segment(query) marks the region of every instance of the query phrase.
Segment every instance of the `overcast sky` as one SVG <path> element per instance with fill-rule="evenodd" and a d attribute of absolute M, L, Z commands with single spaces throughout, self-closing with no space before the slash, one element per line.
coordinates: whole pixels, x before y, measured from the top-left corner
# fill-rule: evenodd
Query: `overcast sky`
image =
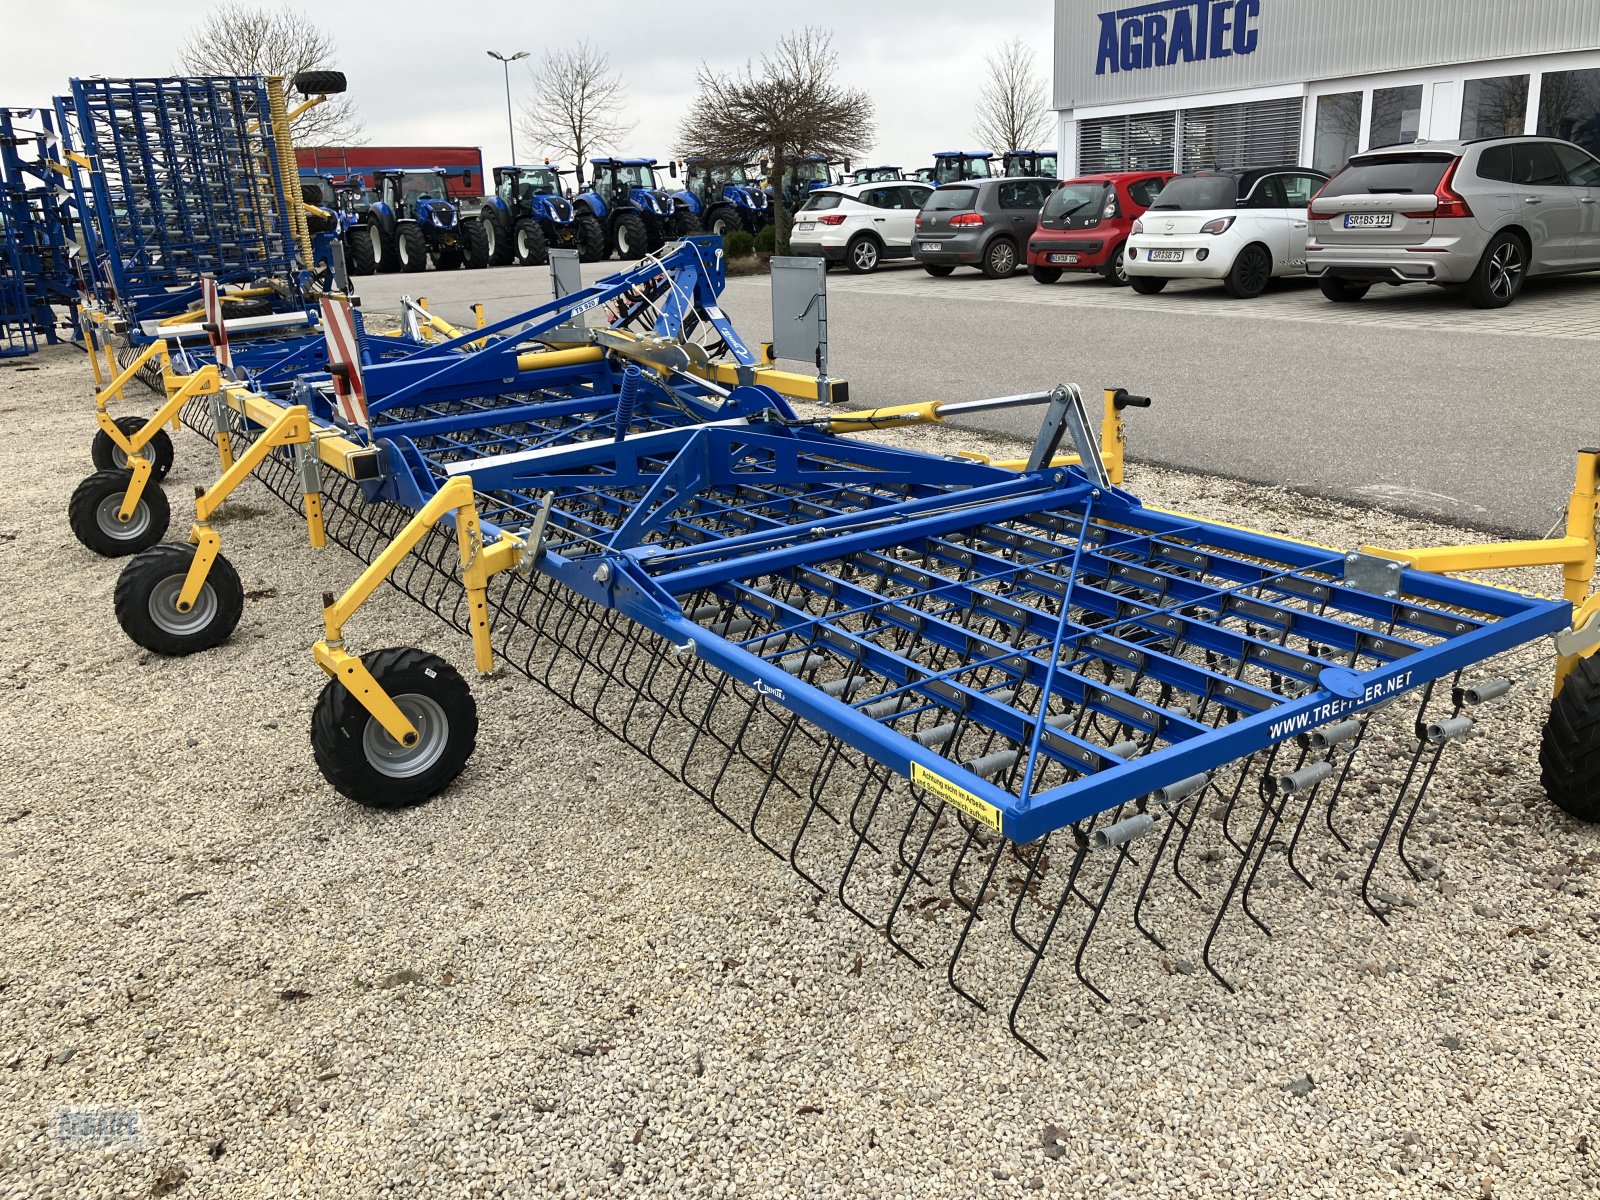
<path fill-rule="evenodd" d="M 322 5 L 323 26 L 338 39 L 340 59 L 373 145 L 481 145 L 488 167 L 508 160 L 503 68 L 485 52 L 529 50 L 531 58 L 510 68 L 514 106 L 530 89 L 525 67 L 546 47 L 591 38 L 624 73 L 636 128 L 621 151 L 666 158 L 673 148 L 679 119 L 694 92 L 693 73 L 703 59 L 715 68 L 736 68 L 786 30 L 807 23 L 833 30 L 843 79 L 870 92 L 876 104 L 878 142 L 863 158 L 909 168 L 927 163 L 933 150 L 971 146 L 973 114 L 986 54 L 1016 35 L 1036 48 L 1041 78 L 1049 78 L 1052 0 L 832 0 L 671 3 L 667 0 L 525 0 L 521 3 L 449 3 L 388 0 L 377 5 Z M 175 50 L 204 6 L 188 0 L 59 0 L 44 11 L 36 0 L 0 0 L 0 26 L 16 35 L 0 40 L 0 104 L 31 107 L 48 104 L 72 75 L 145 76 L 174 74 Z M 483 34 L 485 13 L 495 13 L 501 29 L 490 42 Z M 519 156 L 528 159 L 530 148 L 519 138 Z"/>

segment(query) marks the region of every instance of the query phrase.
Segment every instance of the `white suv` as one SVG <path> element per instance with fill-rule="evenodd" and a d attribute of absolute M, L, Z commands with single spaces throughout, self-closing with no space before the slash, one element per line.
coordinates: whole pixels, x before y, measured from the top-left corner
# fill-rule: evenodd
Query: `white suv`
<path fill-rule="evenodd" d="M 824 258 L 830 263 L 843 262 L 852 273 L 872 273 L 885 258 L 911 258 L 916 216 L 933 188 L 920 182 L 901 181 L 844 185 L 813 191 L 795 216 L 790 243 L 791 254 Z"/>
<path fill-rule="evenodd" d="M 1276 167 L 1231 171 L 1194 171 L 1170 180 L 1133 225 L 1127 246 L 1125 270 L 1135 291 L 1146 295 L 1161 291 L 1171 279 L 1220 279 L 1230 297 L 1249 298 L 1259 295 L 1273 277 L 1305 274 L 1309 200 L 1327 181 L 1326 174 L 1302 168 Z"/>

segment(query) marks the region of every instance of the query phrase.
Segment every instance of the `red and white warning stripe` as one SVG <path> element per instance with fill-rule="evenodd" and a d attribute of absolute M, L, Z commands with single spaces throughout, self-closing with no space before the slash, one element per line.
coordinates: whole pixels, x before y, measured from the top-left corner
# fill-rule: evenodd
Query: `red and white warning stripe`
<path fill-rule="evenodd" d="M 321 302 L 323 328 L 327 344 L 330 367 L 334 382 L 339 413 L 346 422 L 364 429 L 371 427 L 361 370 L 359 341 L 356 333 L 353 308 L 347 300 L 323 298 Z"/>
<path fill-rule="evenodd" d="M 200 280 L 204 311 L 204 320 L 217 365 L 226 370 L 231 370 L 233 365 L 223 315 L 223 307 L 217 281 L 214 275 L 204 273 Z"/>

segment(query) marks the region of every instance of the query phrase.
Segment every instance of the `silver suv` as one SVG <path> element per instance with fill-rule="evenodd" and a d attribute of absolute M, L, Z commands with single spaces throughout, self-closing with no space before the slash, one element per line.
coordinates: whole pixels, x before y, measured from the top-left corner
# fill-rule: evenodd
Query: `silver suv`
<path fill-rule="evenodd" d="M 1541 137 L 1512 137 L 1462 141 L 1418 142 L 1358 154 L 1312 199 L 1306 269 L 1331 301 L 1358 301 L 1374 283 L 1463 284 L 1468 301 L 1480 307 L 1501 307 L 1514 301 L 1528 276 L 1600 269 L 1600 160 L 1571 142 Z"/>

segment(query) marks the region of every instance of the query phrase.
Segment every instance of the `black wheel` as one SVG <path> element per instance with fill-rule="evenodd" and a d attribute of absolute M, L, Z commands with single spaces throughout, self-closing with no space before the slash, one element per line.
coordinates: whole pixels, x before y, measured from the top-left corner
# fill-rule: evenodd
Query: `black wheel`
<path fill-rule="evenodd" d="M 470 270 L 481 269 L 489 265 L 488 237 L 487 226 L 481 220 L 463 219 L 457 228 L 462 246 L 464 266 Z"/>
<path fill-rule="evenodd" d="M 880 264 L 883 248 L 880 242 L 870 234 L 859 234 L 847 244 L 844 262 L 851 273 L 864 274 L 874 272 Z"/>
<path fill-rule="evenodd" d="M 685 206 L 676 210 L 674 217 L 674 229 L 677 237 L 686 237 L 700 235 L 703 231 L 699 217 Z"/>
<path fill-rule="evenodd" d="M 1495 308 L 1507 306 L 1519 295 L 1526 277 L 1528 262 L 1528 249 L 1518 235 L 1503 231 L 1490 241 L 1465 289 L 1466 298 L 1474 307 Z"/>
<path fill-rule="evenodd" d="M 548 243 L 544 232 L 538 222 L 530 218 L 524 218 L 516 223 L 514 232 L 515 260 L 518 265 L 545 265 L 548 261 Z"/>
<path fill-rule="evenodd" d="M 626 261 L 635 261 L 643 256 L 647 247 L 647 232 L 644 220 L 638 212 L 629 210 L 619 214 L 616 220 L 614 231 L 617 258 Z"/>
<path fill-rule="evenodd" d="M 371 226 L 355 226 L 344 235 L 347 269 L 352 276 L 365 276 L 375 274 L 376 268 L 373 233 Z"/>
<path fill-rule="evenodd" d="M 1113 248 L 1101 273 L 1103 278 L 1115 286 L 1126 286 L 1129 281 L 1126 268 L 1125 243 L 1121 243 Z"/>
<path fill-rule="evenodd" d="M 118 514 L 132 477 L 129 470 L 107 469 L 95 472 L 76 488 L 69 502 L 68 515 L 73 533 L 86 548 L 105 557 L 121 557 L 138 553 L 158 543 L 166 533 L 170 522 L 169 504 L 162 489 L 153 480 L 147 484 L 129 521 L 120 521 Z"/>
<path fill-rule="evenodd" d="M 293 77 L 291 83 L 293 89 L 306 96 L 321 94 L 333 95 L 343 93 L 347 88 L 347 80 L 344 72 L 330 70 L 312 70 L 300 72 Z"/>
<path fill-rule="evenodd" d="M 1168 278 L 1134 275 L 1129 275 L 1129 283 L 1135 293 L 1146 295 L 1152 295 L 1160 293 L 1167 286 Z"/>
<path fill-rule="evenodd" d="M 510 263 L 514 252 L 514 245 L 511 239 L 510 226 L 507 219 L 495 206 L 485 206 L 481 220 L 488 253 L 488 266 L 502 266 Z"/>
<path fill-rule="evenodd" d="M 1064 272 L 1059 268 L 1039 266 L 1034 266 L 1030 268 L 1031 277 L 1038 283 L 1047 285 L 1056 283 L 1061 277 Z"/>
<path fill-rule="evenodd" d="M 1229 296 L 1238 299 L 1255 298 L 1263 292 L 1271 278 L 1272 260 L 1270 252 L 1260 244 L 1250 244 L 1240 250 L 1223 281 L 1225 290 Z"/>
<path fill-rule="evenodd" d="M 415 273 L 425 271 L 428 257 L 425 235 L 420 227 L 412 222 L 398 226 L 396 241 L 398 269 L 406 273 Z"/>
<path fill-rule="evenodd" d="M 225 320 L 239 319 L 271 315 L 274 310 L 272 302 L 264 298 L 255 297 L 240 300 L 224 301 L 223 314 Z"/>
<path fill-rule="evenodd" d="M 1324 273 L 1318 280 L 1319 289 L 1326 298 L 1333 302 L 1342 303 L 1356 302 L 1363 298 L 1370 289 L 1371 284 L 1343 279 Z"/>
<path fill-rule="evenodd" d="M 1592 656 L 1579 661 L 1553 702 L 1543 731 L 1540 754 L 1541 783 L 1552 802 L 1575 819 L 1586 822 L 1600 822 L 1600 657 Z"/>
<path fill-rule="evenodd" d="M 385 232 L 382 226 L 374 222 L 365 225 L 373 254 L 374 269 L 378 273 L 383 274 L 394 273 L 400 269 L 396 240 L 393 234 Z"/>
<path fill-rule="evenodd" d="M 726 238 L 729 234 L 746 228 L 739 215 L 733 208 L 722 205 L 711 210 L 707 217 L 705 224 L 707 232 Z"/>
<path fill-rule="evenodd" d="M 312 717 L 311 736 L 314 756 L 321 773 L 337 791 L 360 804 L 379 809 L 397 809 L 427 801 L 458 776 L 474 750 L 478 722 L 476 706 L 467 684 L 450 664 L 434 655 L 412 648 L 390 648 L 362 655 L 363 665 L 418 730 L 417 743 L 408 747 L 396 741 L 339 680 L 330 680 L 320 695 Z"/>
<path fill-rule="evenodd" d="M 434 254 L 433 258 L 435 269 L 446 270 L 453 270 L 460 269 L 464 260 L 464 255 L 461 247 L 448 247 L 440 250 Z"/>
<path fill-rule="evenodd" d="M 641 214 L 645 232 L 645 243 L 649 252 L 653 253 L 659 250 L 665 243 L 667 239 L 667 221 L 654 213 L 646 212 Z"/>
<path fill-rule="evenodd" d="M 994 279 L 1008 278 L 1015 273 L 1018 263 L 1017 246 L 1007 237 L 996 237 L 984 252 L 981 268 L 982 272 L 987 278 Z"/>
<path fill-rule="evenodd" d="M 97 470 L 129 470 L 129 460 L 124 451 L 102 430 L 97 430 L 91 445 L 91 459 Z M 140 455 L 151 459 L 153 464 L 152 482 L 158 482 L 166 477 L 174 461 L 174 451 L 170 437 L 164 429 L 156 432 L 142 450 Z M 116 418 L 115 424 L 122 433 L 130 437 L 144 427 L 145 419 L 135 416 Z"/>
<path fill-rule="evenodd" d="M 213 562 L 194 604 L 187 612 L 178 609 L 178 599 L 197 549 L 193 545 L 168 543 L 153 546 L 134 557 L 123 570 L 114 592 L 114 605 L 119 625 L 136 644 L 161 655 L 179 657 L 212 648 L 228 640 L 242 615 L 244 600 L 242 584 L 233 566 L 220 553 Z"/>
<path fill-rule="evenodd" d="M 941 278 L 950 276 L 955 269 L 952 265 L 923 264 L 923 268 L 928 275 Z"/>
<path fill-rule="evenodd" d="M 593 214 L 585 210 L 579 212 L 576 216 L 580 262 L 594 262 L 603 261 L 606 257 L 606 240 L 603 226 Z"/>

